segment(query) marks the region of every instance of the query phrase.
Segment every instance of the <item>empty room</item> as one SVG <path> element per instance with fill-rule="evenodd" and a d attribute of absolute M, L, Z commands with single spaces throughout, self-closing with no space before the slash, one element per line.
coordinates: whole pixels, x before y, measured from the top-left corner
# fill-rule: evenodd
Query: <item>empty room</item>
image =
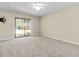
<path fill-rule="evenodd" d="M 79 2 L 0 2 L 0 57 L 79 57 Z"/>

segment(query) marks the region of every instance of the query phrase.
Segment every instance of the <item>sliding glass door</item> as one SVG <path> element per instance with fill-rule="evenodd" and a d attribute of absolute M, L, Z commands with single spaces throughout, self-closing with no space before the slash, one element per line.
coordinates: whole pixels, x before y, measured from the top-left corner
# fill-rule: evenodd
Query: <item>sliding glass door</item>
<path fill-rule="evenodd" d="M 16 37 L 24 37 L 32 35 L 31 34 L 31 20 L 30 19 L 20 18 L 15 18 L 16 22 L 15 21 L 16 25 Z"/>

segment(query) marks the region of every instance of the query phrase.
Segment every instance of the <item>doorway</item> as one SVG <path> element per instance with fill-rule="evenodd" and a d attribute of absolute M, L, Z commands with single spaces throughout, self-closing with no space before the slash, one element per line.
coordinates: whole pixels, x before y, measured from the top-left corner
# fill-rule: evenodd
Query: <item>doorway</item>
<path fill-rule="evenodd" d="M 16 39 L 18 37 L 26 37 L 31 35 L 31 20 L 26 18 L 20 18 L 16 17 L 15 20 L 15 22 L 16 26 L 15 24 L 16 30 L 16 37 L 15 35 Z"/>

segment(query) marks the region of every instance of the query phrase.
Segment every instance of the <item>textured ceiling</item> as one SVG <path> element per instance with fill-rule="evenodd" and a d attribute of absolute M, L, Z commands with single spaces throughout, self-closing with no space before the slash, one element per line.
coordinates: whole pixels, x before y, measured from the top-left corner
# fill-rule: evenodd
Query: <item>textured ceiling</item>
<path fill-rule="evenodd" d="M 64 8 L 67 8 L 77 4 L 79 4 L 78 2 L 73 3 L 75 2 L 71 3 L 73 2 L 41 2 L 45 5 L 44 8 L 39 11 L 39 12 L 34 9 L 36 8 L 33 8 L 33 2 L 0 2 L 0 9 L 3 10 L 14 12 L 25 14 L 36 16 L 43 16 L 48 14 L 49 13 L 54 12 L 60 10 Z"/>

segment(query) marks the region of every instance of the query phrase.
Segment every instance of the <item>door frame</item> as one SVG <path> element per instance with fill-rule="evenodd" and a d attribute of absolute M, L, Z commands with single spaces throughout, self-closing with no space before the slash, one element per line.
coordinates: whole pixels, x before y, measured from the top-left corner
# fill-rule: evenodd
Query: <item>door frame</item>
<path fill-rule="evenodd" d="M 24 31 L 24 36 L 22 36 L 16 37 L 16 19 L 24 19 L 24 23 L 26 19 L 27 20 L 30 20 L 31 22 L 31 19 L 25 18 L 15 17 L 15 38 L 27 37 L 26 35 L 25 37 L 25 33 Z M 25 29 L 24 30 L 25 32 Z"/>

